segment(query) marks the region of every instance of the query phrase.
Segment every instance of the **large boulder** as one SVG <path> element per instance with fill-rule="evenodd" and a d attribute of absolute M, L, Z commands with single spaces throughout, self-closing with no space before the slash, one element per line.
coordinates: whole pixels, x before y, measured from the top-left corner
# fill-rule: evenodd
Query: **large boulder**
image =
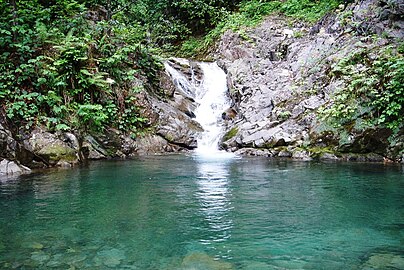
<path fill-rule="evenodd" d="M 25 149 L 31 152 L 48 166 L 54 166 L 58 164 L 65 166 L 67 164 L 72 165 L 78 163 L 78 151 L 74 149 L 65 142 L 60 134 L 51 133 L 43 130 L 44 129 L 37 128 L 32 132 L 30 137 L 23 142 Z"/>
<path fill-rule="evenodd" d="M 155 104 L 159 112 L 159 121 L 156 129 L 156 133 L 172 144 L 173 144 L 189 149 L 193 149 L 197 147 L 197 138 L 199 133 L 203 131 L 202 127 L 188 115 L 180 111 L 174 107 L 169 104 L 157 102 Z"/>

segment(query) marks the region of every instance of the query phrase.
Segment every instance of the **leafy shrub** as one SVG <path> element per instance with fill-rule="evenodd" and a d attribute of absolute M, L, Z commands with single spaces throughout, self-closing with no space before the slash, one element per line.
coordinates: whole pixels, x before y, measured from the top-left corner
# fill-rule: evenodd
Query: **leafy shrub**
<path fill-rule="evenodd" d="M 117 10 L 108 10 L 109 14 L 121 15 L 121 21 L 101 17 L 99 21 L 88 21 L 87 16 L 90 8 L 98 8 L 102 1 L 95 0 L 82 3 L 75 0 L 65 0 L 53 2 L 34 0 L 23 0 L 19 1 L 0 2 L 0 73 L 0 110 L 7 120 L 17 128 L 30 128 L 37 124 L 45 124 L 49 129 L 66 130 L 71 128 L 89 130 L 101 130 L 106 126 L 115 126 L 127 132 L 144 125 L 145 120 L 139 116 L 138 110 L 133 104 L 132 82 L 137 79 L 151 85 L 156 84 L 155 74 L 161 69 L 160 61 L 151 55 L 150 51 L 140 44 L 144 37 L 139 24 L 127 25 L 123 18 L 121 8 L 126 6 L 129 2 L 123 0 L 113 7 Z M 121 124 L 117 119 L 124 119 L 125 124 Z"/>
<path fill-rule="evenodd" d="M 321 112 L 323 118 L 333 121 L 336 125 L 347 124 L 359 117 L 367 120 L 371 125 L 382 125 L 394 130 L 402 127 L 404 120 L 404 60 L 402 54 L 396 49 L 392 47 L 388 47 L 380 51 L 359 50 L 342 59 L 333 66 L 332 72 L 333 76 L 344 79 L 346 86 L 335 94 L 332 105 L 328 108 L 324 108 Z"/>

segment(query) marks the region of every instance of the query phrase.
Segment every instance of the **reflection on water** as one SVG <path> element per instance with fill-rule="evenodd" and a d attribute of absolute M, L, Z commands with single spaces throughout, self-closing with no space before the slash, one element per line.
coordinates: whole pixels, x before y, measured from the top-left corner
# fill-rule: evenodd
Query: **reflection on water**
<path fill-rule="evenodd" d="M 229 214 L 231 206 L 231 191 L 229 187 L 229 159 L 214 160 L 216 161 L 208 160 L 204 160 L 200 159 L 198 165 L 198 175 L 197 179 L 198 191 L 196 194 L 200 203 L 200 211 L 202 212 L 212 231 L 216 232 L 216 233 L 213 239 L 205 240 L 207 244 L 211 241 L 217 242 L 224 241 L 231 236 L 231 230 L 233 226 L 233 222 Z"/>
<path fill-rule="evenodd" d="M 401 166 L 393 166 L 335 163 L 305 163 L 243 158 L 225 158 L 218 154 L 213 157 L 195 156 L 174 156 L 140 158 L 129 162 L 100 162 L 76 169 L 11 178 L 0 183 L 0 269 L 91 269 L 194 270 L 309 269 L 404 269 L 404 183 Z"/>

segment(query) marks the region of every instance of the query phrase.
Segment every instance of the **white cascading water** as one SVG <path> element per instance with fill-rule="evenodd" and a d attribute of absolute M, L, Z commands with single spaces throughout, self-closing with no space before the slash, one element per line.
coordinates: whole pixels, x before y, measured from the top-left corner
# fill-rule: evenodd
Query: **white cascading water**
<path fill-rule="evenodd" d="M 215 63 L 200 63 L 200 66 L 203 72 L 203 80 L 200 86 L 196 88 L 195 99 L 199 105 L 195 112 L 196 118 L 195 120 L 200 123 L 204 130 L 204 131 L 200 136 L 198 140 L 198 147 L 196 150 L 197 153 L 203 155 L 208 155 L 217 154 L 220 152 L 218 149 L 219 142 L 224 132 L 223 121 L 221 117 L 223 112 L 230 107 L 230 101 L 227 96 L 227 81 L 225 72 Z"/>
<path fill-rule="evenodd" d="M 194 97 L 195 93 L 195 81 L 188 81 L 187 77 L 166 62 L 164 64 L 166 71 L 170 74 L 173 81 L 177 88 L 181 91 L 186 95 L 190 97 Z M 188 60 L 183 59 L 175 58 L 175 60 L 181 63 Z M 183 64 L 188 65 L 188 61 Z"/>
<path fill-rule="evenodd" d="M 169 72 L 175 84 L 184 94 L 188 95 L 194 99 L 198 106 L 195 112 L 195 120 L 200 123 L 204 130 L 198 139 L 198 145 L 196 152 L 199 156 L 216 158 L 221 157 L 231 157 L 233 154 L 218 150 L 219 142 L 224 132 L 224 124 L 221 116 L 224 111 L 230 107 L 230 101 L 226 94 L 227 92 L 227 81 L 225 72 L 215 63 L 198 63 L 203 73 L 202 82 L 198 82 L 193 77 L 191 82 L 180 72 L 167 63 L 165 65 L 167 72 Z M 182 59 L 175 59 L 178 61 L 187 61 Z"/>

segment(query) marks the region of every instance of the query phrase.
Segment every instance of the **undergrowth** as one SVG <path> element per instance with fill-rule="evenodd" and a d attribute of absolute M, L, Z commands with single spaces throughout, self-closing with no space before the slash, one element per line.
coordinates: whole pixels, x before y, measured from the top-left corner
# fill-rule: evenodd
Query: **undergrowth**
<path fill-rule="evenodd" d="M 399 47 L 389 46 L 383 49 L 377 48 L 370 50 L 363 49 L 354 52 L 337 62 L 332 68 L 331 75 L 336 78 L 342 79 L 345 83 L 345 86 L 336 92 L 332 100 L 332 104 L 327 107 L 323 107 L 320 111 L 322 118 L 335 126 L 343 127 L 349 125 L 359 118 L 363 126 L 370 127 L 374 126 L 385 127 L 397 131 L 403 127 L 404 119 L 404 70 L 403 45 Z"/>

